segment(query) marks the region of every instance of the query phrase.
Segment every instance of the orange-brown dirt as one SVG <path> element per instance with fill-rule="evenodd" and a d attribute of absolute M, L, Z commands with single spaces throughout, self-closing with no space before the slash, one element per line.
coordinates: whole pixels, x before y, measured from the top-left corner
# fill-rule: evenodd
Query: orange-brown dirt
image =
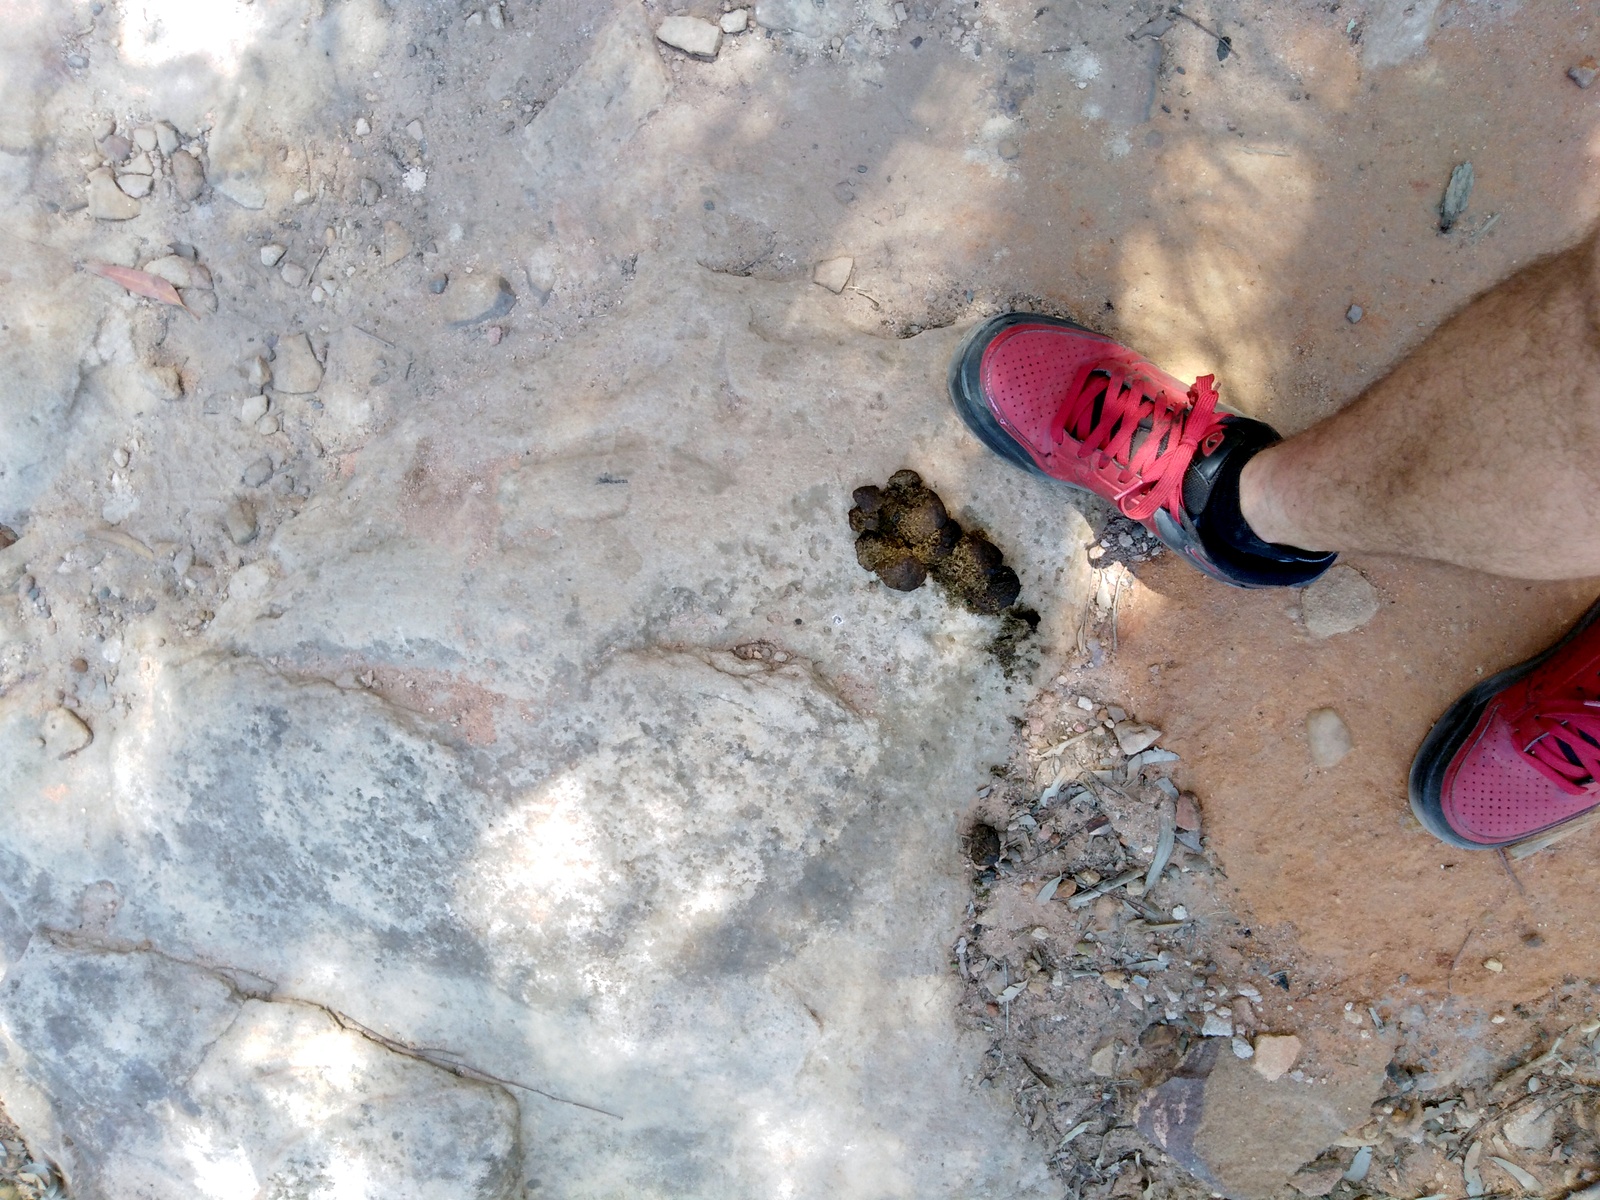
<path fill-rule="evenodd" d="M 1293 927 L 1305 952 L 1370 996 L 1450 993 L 1497 1006 L 1531 999 L 1568 977 L 1600 977 L 1600 945 L 1593 936 L 1593 900 L 1600 887 L 1600 831 L 1589 829 L 1512 865 L 1492 853 L 1452 850 L 1423 831 L 1408 808 L 1406 778 L 1416 747 L 1442 710 L 1476 681 L 1534 653 L 1556 639 L 1600 591 L 1594 582 L 1534 584 L 1397 559 L 1351 559 L 1379 590 L 1381 609 L 1366 627 L 1323 640 L 1313 639 L 1291 615 L 1295 593 L 1239 591 L 1215 585 L 1173 558 L 1147 564 L 1121 613 L 1119 667 L 1134 710 L 1166 731 L 1162 744 L 1183 756 L 1174 778 L 1202 796 L 1207 834 L 1242 908 L 1260 922 Z M 1303 725 L 1308 710 L 1336 708 L 1352 731 L 1354 751 L 1328 770 L 1313 767 Z M 1499 974 L 1483 967 L 1492 958 L 1504 964 Z"/>

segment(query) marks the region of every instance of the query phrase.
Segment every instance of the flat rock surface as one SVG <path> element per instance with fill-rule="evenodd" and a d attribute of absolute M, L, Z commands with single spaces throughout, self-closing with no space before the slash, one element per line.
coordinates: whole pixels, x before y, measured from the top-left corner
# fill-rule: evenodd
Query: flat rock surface
<path fill-rule="evenodd" d="M 1230 58 L 1192 22 L 1132 40 L 1149 15 L 1125 10 L 764 0 L 710 62 L 662 47 L 645 7 L 506 4 L 447 12 L 361 0 L 326 6 L 158 1 L 65 17 L 29 0 L 0 47 L 0 211 L 7 234 L 0 301 L 0 521 L 22 536 L 0 555 L 0 1100 L 78 1196 L 303 1194 L 359 1177 L 386 1195 L 1051 1197 L 1067 1190 L 1005 1096 L 983 1087 L 989 1034 L 957 1021 L 952 951 L 970 895 L 959 816 L 1007 753 L 1014 716 L 1077 643 L 1091 578 L 1081 553 L 1109 513 L 988 456 L 947 406 L 944 371 L 965 328 L 1021 298 L 1105 328 L 1185 378 L 1216 371 L 1228 405 L 1292 431 L 1339 407 L 1439 318 L 1511 267 L 1567 242 L 1592 218 L 1592 103 L 1562 72 L 1582 56 L 1562 12 L 1485 6 L 1375 4 L 1356 39 L 1348 13 L 1300 3 L 1232 14 Z M 1358 636 L 1311 641 L 1274 596 L 1225 593 L 1158 560 L 1116 594 L 1132 707 L 1177 752 L 1241 911 L 1287 929 L 1354 987 L 1408 985 L 1496 1003 L 1599 968 L 1587 925 L 1595 859 L 1582 838 L 1525 869 L 1523 897 L 1495 863 L 1443 853 L 1405 824 L 1402 765 L 1434 714 L 1475 677 L 1545 644 L 1583 604 L 1582 587 L 1533 587 L 1361 561 L 1385 604 Z M 910 466 L 1003 551 L 1041 625 L 1009 679 L 991 649 L 996 622 L 954 611 L 930 589 L 891 595 L 853 560 L 850 490 Z M 185 313 L 73 268 L 177 257 L 207 272 Z M 1299 724 L 1311 706 L 1337 707 L 1356 746 L 1335 771 L 1310 775 Z M 1477 184 L 1451 235 L 1437 233 L 1438 183 L 1470 155 Z M 152 189 L 136 202 L 103 164 L 143 155 Z M 847 251 L 853 268 L 838 294 L 811 284 L 813 265 Z"/>

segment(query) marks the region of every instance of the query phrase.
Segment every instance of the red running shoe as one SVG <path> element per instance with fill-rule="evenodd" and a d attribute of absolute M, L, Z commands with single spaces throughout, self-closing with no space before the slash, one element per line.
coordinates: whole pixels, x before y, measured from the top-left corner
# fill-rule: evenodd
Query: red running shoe
<path fill-rule="evenodd" d="M 971 431 L 993 451 L 1026 470 L 1093 492 L 1151 530 L 1159 539 L 1209 575 L 1240 587 L 1295 586 L 1310 582 L 1333 564 L 1334 555 L 1267 543 L 1254 535 L 1239 512 L 1238 475 L 1252 454 L 1281 439 L 1264 423 L 1218 411 L 1213 376 L 1202 376 L 1189 387 L 1113 340 L 1071 322 L 1031 313 L 1008 313 L 984 322 L 965 339 L 950 367 L 949 384 L 953 404 Z"/>
<path fill-rule="evenodd" d="M 1496 849 L 1544 833 L 1600 806 L 1600 628 L 1598 602 L 1561 641 L 1546 651 L 1483 682 L 1456 701 L 1431 730 L 1416 756 L 1410 775 L 1410 806 L 1427 830 L 1448 844 L 1471 849 Z"/>

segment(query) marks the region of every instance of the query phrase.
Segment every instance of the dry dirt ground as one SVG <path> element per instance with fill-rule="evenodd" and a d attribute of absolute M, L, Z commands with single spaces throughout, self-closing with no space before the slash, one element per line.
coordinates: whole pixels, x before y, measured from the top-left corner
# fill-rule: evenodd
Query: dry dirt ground
<path fill-rule="evenodd" d="M 1431 717 L 1477 677 L 1542 646 L 1593 599 L 1586 585 L 1529 585 L 1412 563 L 1355 561 L 1380 601 L 1365 626 L 1316 639 L 1293 597 L 1218 589 L 1138 543 L 1101 508 L 1008 475 L 961 437 L 938 386 L 960 326 L 1022 302 L 1090 321 L 1183 375 L 1215 372 L 1226 404 L 1293 432 L 1343 405 L 1476 290 L 1576 238 L 1599 214 L 1600 95 L 1566 73 L 1600 48 L 1600 9 L 1570 0 L 1203 0 L 1174 11 L 1157 0 L 760 0 L 703 56 L 652 40 L 671 15 L 720 21 L 734 2 L 18 0 L 0 54 L 0 520 L 17 543 L 0 556 L 0 713 L 5 725 L 4 1023 L 5 1183 L 20 1195 L 243 1195 L 238 1179 L 288 1195 L 427 1194 L 424 1166 L 363 1142 L 364 1185 L 330 1168 L 326 1146 L 285 1167 L 259 1146 L 315 1138 L 234 1104 L 265 1073 L 229 1075 L 265 1044 L 334 1046 L 415 1108 L 450 1089 L 462 1131 L 429 1162 L 470 1196 L 1113 1196 L 1342 1194 L 1404 1197 L 1575 1193 L 1597 1180 L 1595 830 L 1513 864 L 1441 850 L 1405 814 L 1403 772 Z M 409 875 L 380 902 L 335 886 L 391 854 L 273 859 L 272 897 L 328 869 L 326 907 L 380 928 L 371 961 L 315 957 L 347 930 L 318 909 L 233 913 L 251 856 L 188 859 L 161 806 L 242 747 L 351 727 L 387 766 L 339 785 L 376 795 L 412 771 L 429 800 L 397 822 L 420 863 L 465 827 L 502 874 L 439 899 Z M 1006 680 L 987 657 L 991 630 L 927 593 L 885 597 L 850 558 L 847 490 L 910 464 L 1008 554 L 1041 621 L 1031 656 Z M 306 780 L 241 753 L 239 773 L 289 781 L 205 819 L 251 846 L 253 819 L 287 845 Z M 185 973 L 213 1021 L 165 1058 L 138 1055 L 183 1022 L 137 989 Z M 1354 748 L 1331 768 L 1312 765 L 1304 721 L 1318 707 L 1340 712 Z M 522 1072 L 629 1114 L 617 1127 L 509 1083 Z M 1439 196 L 1462 161 L 1477 177 L 1466 215 L 1442 236 Z M 496 804 L 598 751 L 605 754 L 505 820 Z M 1118 721 L 1158 726 L 1166 755 L 1129 764 Z M 149 764 L 193 727 L 210 754 L 165 776 Z M 1187 1079 L 1205 1103 L 1198 1129 L 1162 1116 Z M 1295 1061 L 1268 1081 L 1262 1035 L 1299 1038 Z M 682 750 L 713 693 L 744 707 Z M 671 805 L 700 794 L 716 755 L 725 812 Z M 97 795 L 117 796 L 115 826 L 62 814 Z M 519 828 L 561 842 L 551 861 L 520 859 Z M 250 1164 L 193 1149 L 237 1135 Z M 442 1007 L 415 996 L 467 979 Z M 620 693 L 626 739 L 599 699 Z"/>

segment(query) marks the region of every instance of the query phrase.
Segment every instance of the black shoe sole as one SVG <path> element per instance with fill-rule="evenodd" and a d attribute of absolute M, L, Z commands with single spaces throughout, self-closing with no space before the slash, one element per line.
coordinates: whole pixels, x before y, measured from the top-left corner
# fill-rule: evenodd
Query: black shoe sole
<path fill-rule="evenodd" d="M 1567 822 L 1561 822 L 1505 842 L 1488 843 L 1469 841 L 1453 831 L 1443 815 L 1442 798 L 1443 782 L 1449 766 L 1477 724 L 1495 695 L 1534 672 L 1600 618 L 1600 601 L 1595 602 L 1561 640 L 1534 657 L 1500 672 L 1469 690 L 1440 717 L 1421 744 L 1409 773 L 1408 787 L 1411 809 L 1425 829 L 1443 842 L 1462 849 L 1497 850 L 1538 835 Z"/>

